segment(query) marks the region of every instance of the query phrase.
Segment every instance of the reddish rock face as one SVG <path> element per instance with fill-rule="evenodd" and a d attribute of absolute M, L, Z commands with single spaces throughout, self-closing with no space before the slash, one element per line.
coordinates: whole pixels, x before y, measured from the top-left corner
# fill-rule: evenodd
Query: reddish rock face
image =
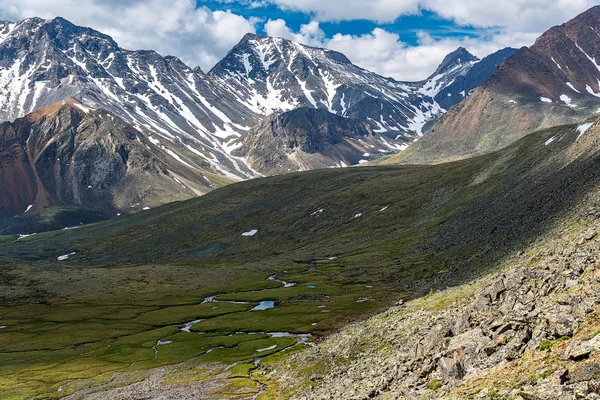
<path fill-rule="evenodd" d="M 44 108 L 15 121 L 0 124 L 0 216 L 13 216 L 35 211 L 53 205 L 64 204 L 105 211 L 124 210 L 130 211 L 148 205 L 158 205 L 165 202 L 193 197 L 211 189 L 211 183 L 202 175 L 201 170 L 189 167 L 146 139 L 139 131 L 106 111 L 85 106 L 74 99 L 69 99 Z"/>
<path fill-rule="evenodd" d="M 40 200 L 46 200 L 45 191 L 37 178 L 31 165 L 30 159 L 26 150 L 22 145 L 22 141 L 19 132 L 19 127 L 8 123 L 5 123 L 0 126 L 0 186 L 2 189 L 0 192 L 0 209 L 9 215 L 21 214 L 25 212 L 29 205 L 35 205 L 36 199 L 40 192 Z"/>
<path fill-rule="evenodd" d="M 552 28 L 539 37 L 533 46 L 522 48 L 504 62 L 487 81 L 473 92 L 471 96 L 442 116 L 429 135 L 417 144 L 412 154 L 404 160 L 408 163 L 422 163 L 459 158 L 493 151 L 506 146 L 533 130 L 578 121 L 595 114 L 600 106 L 600 6 L 596 6 L 563 25 Z"/>

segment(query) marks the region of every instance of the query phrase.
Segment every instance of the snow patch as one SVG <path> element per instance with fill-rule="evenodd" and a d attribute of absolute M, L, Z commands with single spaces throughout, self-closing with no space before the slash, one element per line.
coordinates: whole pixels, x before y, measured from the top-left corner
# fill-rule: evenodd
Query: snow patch
<path fill-rule="evenodd" d="M 550 99 L 546 97 L 542 97 L 544 96 L 540 97 L 540 100 L 543 102 L 547 103 L 551 103 L 554 102 Z"/>
<path fill-rule="evenodd" d="M 547 146 L 552 143 L 555 139 L 555 137 L 552 137 L 545 142 L 545 146 Z"/>
<path fill-rule="evenodd" d="M 586 124 L 579 125 L 576 130 L 580 133 L 579 134 L 576 140 L 577 141 L 579 140 L 581 136 L 585 134 L 594 124 L 595 123 L 584 123 Z"/>
<path fill-rule="evenodd" d="M 76 252 L 72 252 L 72 253 L 67 254 L 57 257 L 58 262 L 59 261 L 63 261 L 69 259 L 69 257 L 76 254 Z"/>
<path fill-rule="evenodd" d="M 253 229 L 247 232 L 242 233 L 242 236 L 247 237 L 251 237 L 255 235 L 258 231 L 257 229 Z"/>
<path fill-rule="evenodd" d="M 574 91 L 578 93 L 580 93 L 574 86 L 571 82 L 566 82 L 566 85 Z"/>
<path fill-rule="evenodd" d="M 561 101 L 568 105 L 571 105 L 572 101 L 572 99 L 568 96 L 566 94 L 562 94 L 560 97 Z"/>

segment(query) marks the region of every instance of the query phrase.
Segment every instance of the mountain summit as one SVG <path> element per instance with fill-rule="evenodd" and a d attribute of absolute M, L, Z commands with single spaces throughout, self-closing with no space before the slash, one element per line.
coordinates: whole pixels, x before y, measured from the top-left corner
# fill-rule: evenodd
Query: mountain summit
<path fill-rule="evenodd" d="M 447 55 L 431 77 L 445 73 L 450 70 L 462 66 L 466 64 L 475 62 L 480 61 L 477 57 L 468 52 L 465 48 L 459 47 L 458 49 Z"/>

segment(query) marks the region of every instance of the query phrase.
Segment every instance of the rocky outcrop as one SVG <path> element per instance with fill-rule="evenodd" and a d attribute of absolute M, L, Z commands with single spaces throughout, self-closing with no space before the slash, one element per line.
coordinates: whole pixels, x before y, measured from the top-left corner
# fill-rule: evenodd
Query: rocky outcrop
<path fill-rule="evenodd" d="M 344 398 L 349 399 L 380 398 L 420 399 L 496 398 L 507 399 L 600 399 L 600 334 L 600 266 L 597 262 L 598 236 L 588 231 L 596 232 L 600 225 L 597 218 L 581 232 L 558 227 L 551 242 L 538 241 L 529 251 L 514 255 L 502 266 L 500 271 L 476 282 L 430 295 L 425 298 L 397 306 L 380 315 L 347 328 L 312 349 L 308 349 L 270 374 L 290 390 L 301 388 L 293 398 L 304 399 Z M 596 192 L 586 205 L 586 214 L 600 217 L 600 205 Z M 300 376 L 307 376 L 314 387 L 308 390 Z"/>
<path fill-rule="evenodd" d="M 271 175 L 303 170 L 326 168 L 332 165 L 343 166 L 354 165 L 371 158 L 371 153 L 375 155 L 393 151 L 389 147 L 385 147 L 372 131 L 369 125 L 356 120 L 342 117 L 321 109 L 301 108 L 278 115 L 274 115 L 251 130 L 238 141 L 239 146 L 231 154 L 246 158 L 252 168 L 265 175 Z"/>

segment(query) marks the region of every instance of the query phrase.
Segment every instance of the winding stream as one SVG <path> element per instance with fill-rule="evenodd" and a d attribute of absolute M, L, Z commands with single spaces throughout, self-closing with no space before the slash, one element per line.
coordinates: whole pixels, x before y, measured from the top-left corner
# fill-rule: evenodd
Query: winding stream
<path fill-rule="evenodd" d="M 310 342 L 311 334 L 300 334 L 289 332 L 250 332 L 249 334 L 259 334 L 266 335 L 270 338 L 291 338 L 296 339 L 296 343 L 290 346 L 285 347 L 270 354 L 275 354 L 279 352 L 285 351 L 291 348 L 302 344 L 309 345 L 315 345 Z M 251 304 L 251 302 L 219 300 L 216 298 L 225 294 L 218 294 L 205 298 L 202 304 L 209 303 Z M 271 309 L 275 307 L 275 301 L 269 300 L 259 302 L 259 304 L 246 312 L 253 312 Z M 253 371 L 250 371 L 248 378 L 255 382 L 259 389 L 257 393 L 250 398 L 255 400 L 261 395 L 267 391 L 267 386 L 259 381 L 253 378 Z M 283 288 L 290 288 L 297 284 L 280 279 L 275 274 L 269 276 L 266 280 L 281 283 Z M 197 319 L 184 324 L 180 331 L 188 333 L 196 333 L 201 334 L 201 332 L 192 332 L 191 330 L 194 325 L 203 321 L 203 319 Z M 156 358 L 158 355 L 158 346 L 173 343 L 170 341 L 163 341 L 159 340 L 153 348 Z M 277 344 L 272 346 L 257 350 L 256 353 L 268 352 L 277 349 Z M 258 368 L 263 357 L 256 357 L 253 361 L 254 366 Z M 215 350 L 224 348 L 223 345 L 206 350 L 205 355 Z M 226 368 L 228 369 L 239 363 L 234 363 Z"/>

